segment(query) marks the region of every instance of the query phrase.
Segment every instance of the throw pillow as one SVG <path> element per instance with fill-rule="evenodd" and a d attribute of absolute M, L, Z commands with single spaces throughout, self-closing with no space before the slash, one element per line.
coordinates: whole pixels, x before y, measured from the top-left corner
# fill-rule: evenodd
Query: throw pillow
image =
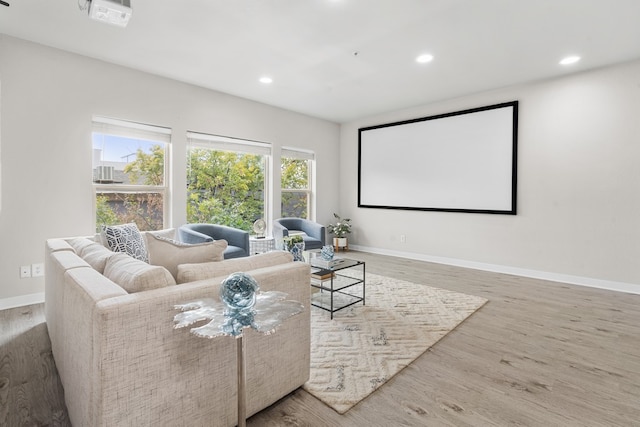
<path fill-rule="evenodd" d="M 136 259 L 146 262 L 148 262 L 148 255 L 144 240 L 135 223 L 110 226 L 103 226 L 103 234 L 108 248 L 115 252 L 122 252 L 127 254 Z"/>
<path fill-rule="evenodd" d="M 293 261 L 293 257 L 289 252 L 281 251 L 274 251 L 247 257 L 228 259 L 223 262 L 209 262 L 197 264 L 191 263 L 178 265 L 177 282 L 179 284 L 216 277 L 225 276 L 238 271 L 249 271 L 274 265 L 287 263 Z"/>
<path fill-rule="evenodd" d="M 145 231 L 140 233 L 144 236 L 146 242 L 148 243 L 148 241 L 151 237 L 152 236 L 158 236 L 167 238 L 172 239 L 176 239 L 176 234 L 177 236 L 176 229 L 174 228 L 170 228 L 166 229 L 151 231 Z"/>
<path fill-rule="evenodd" d="M 133 293 L 160 288 L 176 284 L 175 280 L 168 270 L 161 266 L 153 266 L 123 253 L 116 253 L 107 259 L 104 271 L 104 276 L 120 286 L 129 293 Z"/>
<path fill-rule="evenodd" d="M 149 263 L 153 265 L 160 265 L 166 268 L 177 279 L 178 265 L 185 263 L 192 263 L 215 262 L 223 260 L 223 254 L 228 245 L 227 240 L 219 240 L 198 244 L 188 244 L 176 241 L 172 239 L 153 234 L 147 234 L 147 241 L 149 257 Z"/>

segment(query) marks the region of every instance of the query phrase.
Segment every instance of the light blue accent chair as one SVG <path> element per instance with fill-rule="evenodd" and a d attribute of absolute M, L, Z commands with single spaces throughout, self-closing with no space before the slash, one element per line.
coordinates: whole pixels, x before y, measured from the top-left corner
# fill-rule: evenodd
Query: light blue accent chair
<path fill-rule="evenodd" d="M 223 239 L 228 242 L 228 246 L 223 255 L 225 259 L 244 257 L 250 256 L 249 233 L 245 231 L 228 226 L 202 223 L 196 223 L 192 224 L 186 224 L 178 228 L 178 236 L 181 242 L 190 244 L 194 244 Z"/>
<path fill-rule="evenodd" d="M 273 224 L 273 235 L 277 248 L 282 248 L 283 237 L 298 234 L 302 235 L 305 245 L 305 250 L 320 250 L 325 244 L 326 229 L 324 225 L 302 218 L 287 217 L 285 218 L 276 219 Z"/>

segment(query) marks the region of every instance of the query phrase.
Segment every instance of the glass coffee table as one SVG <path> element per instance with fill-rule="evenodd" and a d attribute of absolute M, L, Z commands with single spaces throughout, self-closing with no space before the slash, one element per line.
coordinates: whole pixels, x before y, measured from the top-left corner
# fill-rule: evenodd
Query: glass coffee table
<path fill-rule="evenodd" d="M 311 266 L 311 272 L 312 276 L 311 281 L 311 286 L 315 292 L 311 295 L 311 305 L 330 312 L 331 319 L 333 319 L 333 314 L 338 311 L 361 302 L 365 306 L 365 280 L 366 276 L 365 267 L 365 262 L 351 259 L 343 259 L 340 263 L 332 267 L 326 268 Z M 314 278 L 314 273 L 318 273 L 320 270 L 332 272 L 323 278 Z"/>

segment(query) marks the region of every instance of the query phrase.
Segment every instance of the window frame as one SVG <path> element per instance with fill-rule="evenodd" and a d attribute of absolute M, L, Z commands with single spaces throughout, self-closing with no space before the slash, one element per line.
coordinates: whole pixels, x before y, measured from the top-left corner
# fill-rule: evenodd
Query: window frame
<path fill-rule="evenodd" d="M 307 161 L 307 189 L 297 189 L 283 188 L 281 178 L 280 189 L 281 194 L 288 193 L 307 193 L 307 219 L 311 220 L 315 220 L 315 196 L 314 187 L 315 165 L 315 154 L 313 151 L 292 147 L 282 147 L 280 163 L 282 166 L 282 158 L 286 158 Z M 281 198 L 281 205 L 282 203 L 282 196 Z"/>
<path fill-rule="evenodd" d="M 263 156 L 263 173 L 264 177 L 263 190 L 263 218 L 266 223 L 270 225 L 272 218 L 272 206 L 273 195 L 271 191 L 273 179 L 272 169 L 273 149 L 273 144 L 266 142 L 246 139 L 192 131 L 187 131 L 186 161 L 187 161 L 186 169 L 188 177 L 190 167 L 189 163 L 190 153 L 193 148 L 206 149 L 214 151 L 223 151 Z M 187 186 L 186 190 L 188 198 L 189 190 Z M 183 207 L 186 211 L 187 206 Z"/>
<path fill-rule="evenodd" d="M 92 173 L 93 197 L 93 215 L 95 228 L 97 231 L 96 214 L 97 196 L 104 193 L 116 193 L 139 194 L 158 193 L 162 195 L 163 205 L 162 228 L 169 228 L 171 212 L 171 195 L 170 190 L 171 186 L 170 161 L 172 130 L 166 127 L 100 116 L 93 116 L 91 133 L 92 155 L 93 153 L 93 138 L 96 133 L 161 143 L 164 147 L 163 185 L 131 184 L 103 183 L 95 182 L 93 172 Z M 94 162 L 92 158 L 92 172 L 95 168 Z"/>

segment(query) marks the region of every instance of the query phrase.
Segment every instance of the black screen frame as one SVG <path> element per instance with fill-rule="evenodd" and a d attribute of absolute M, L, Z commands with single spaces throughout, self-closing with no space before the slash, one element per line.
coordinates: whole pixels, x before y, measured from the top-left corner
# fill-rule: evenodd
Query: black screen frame
<path fill-rule="evenodd" d="M 365 208 L 411 210 L 494 214 L 517 215 L 517 172 L 518 146 L 517 142 L 518 130 L 518 110 L 519 104 L 518 100 L 447 113 L 413 119 L 360 128 L 358 132 L 358 208 Z M 413 206 L 409 204 L 385 203 L 371 203 L 366 200 L 362 201 L 363 193 L 363 185 L 367 185 L 363 180 L 363 139 L 366 139 L 367 132 L 379 129 L 398 127 L 424 122 L 435 121 L 460 116 L 463 120 L 465 116 L 497 109 L 512 109 L 510 116 L 511 126 L 509 135 L 511 139 L 510 149 L 512 153 L 503 153 L 503 157 L 509 157 L 511 162 L 510 169 L 511 175 L 509 183 L 504 183 L 503 194 L 507 191 L 507 186 L 510 185 L 510 201 L 505 200 L 510 206 L 498 207 L 491 207 L 465 206 L 461 207 L 443 206 Z M 394 149 L 394 140 L 390 140 L 388 144 L 390 151 Z M 444 161 L 456 162 L 455 157 Z M 507 135 L 507 130 L 502 128 L 501 132 Z M 504 164 L 502 167 L 506 172 L 508 165 Z M 420 171 L 414 171 L 415 176 L 418 177 Z"/>

